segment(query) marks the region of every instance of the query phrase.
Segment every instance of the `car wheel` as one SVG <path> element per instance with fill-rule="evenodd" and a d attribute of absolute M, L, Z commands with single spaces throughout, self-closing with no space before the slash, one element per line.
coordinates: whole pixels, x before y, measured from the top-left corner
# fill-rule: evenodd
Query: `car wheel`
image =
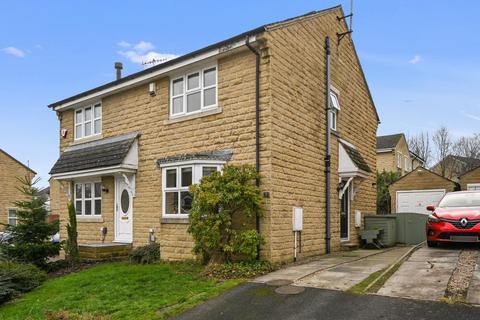
<path fill-rule="evenodd" d="M 437 247 L 437 242 L 433 241 L 427 241 L 427 246 L 430 247 Z"/>

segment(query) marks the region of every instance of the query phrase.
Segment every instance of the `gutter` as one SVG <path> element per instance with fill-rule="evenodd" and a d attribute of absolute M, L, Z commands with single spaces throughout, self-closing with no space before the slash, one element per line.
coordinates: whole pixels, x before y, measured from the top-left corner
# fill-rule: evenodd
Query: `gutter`
<path fill-rule="evenodd" d="M 330 201 L 331 173 L 331 142 L 330 119 L 329 115 L 330 109 L 330 92 L 331 88 L 330 79 L 330 61 L 331 57 L 330 42 L 330 38 L 327 36 L 325 39 L 326 67 L 326 106 L 325 110 L 326 118 L 326 154 L 324 159 L 325 161 L 325 179 L 326 183 L 325 200 L 326 222 L 325 220 L 326 232 L 325 236 L 326 244 L 326 254 L 330 253 L 331 249 L 331 232 L 330 227 L 331 205 Z"/>
<path fill-rule="evenodd" d="M 260 53 L 257 48 L 253 47 L 250 43 L 250 39 L 251 38 L 247 37 L 245 44 L 252 52 L 255 56 L 255 166 L 257 174 L 261 173 L 260 172 Z M 257 234 L 260 234 L 260 218 L 257 212 L 255 221 Z M 257 261 L 260 257 L 260 246 L 257 246 Z M 256 186 L 260 188 L 260 178 L 256 178 Z"/>

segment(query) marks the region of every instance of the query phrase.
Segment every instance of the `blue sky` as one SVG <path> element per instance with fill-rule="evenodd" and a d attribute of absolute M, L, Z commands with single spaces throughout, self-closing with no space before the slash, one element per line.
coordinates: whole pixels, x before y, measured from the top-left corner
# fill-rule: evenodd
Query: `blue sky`
<path fill-rule="evenodd" d="M 349 1 L 268 0 L 216 1 L 17 1 L 2 0 L 0 6 L 0 147 L 36 170 L 42 178 L 41 186 L 47 184 L 49 170 L 58 156 L 58 123 L 55 113 L 47 109 L 48 104 L 112 80 L 114 76 L 113 62 L 120 61 L 124 62 L 124 75 L 143 69 L 141 65 L 135 62 L 146 56 L 166 54 L 181 55 L 266 23 L 340 4 L 348 11 Z M 417 0 L 354 0 L 353 37 L 382 122 L 379 128 L 379 134 L 402 132 L 414 134 L 423 130 L 432 131 L 442 124 L 447 125 L 453 134 L 459 136 L 479 132 L 480 116 L 480 63 L 480 39 L 477 35 L 480 5 L 479 1 Z"/>

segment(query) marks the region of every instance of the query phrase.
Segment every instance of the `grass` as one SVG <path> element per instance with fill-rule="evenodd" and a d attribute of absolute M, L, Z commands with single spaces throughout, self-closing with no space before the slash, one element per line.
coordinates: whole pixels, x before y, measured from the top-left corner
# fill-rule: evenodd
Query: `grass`
<path fill-rule="evenodd" d="M 365 290 L 369 284 L 379 277 L 386 269 L 387 268 L 380 270 L 371 274 L 365 279 L 364 280 L 348 289 L 347 292 L 355 294 L 361 294 L 365 293 Z"/>
<path fill-rule="evenodd" d="M 59 278 L 49 280 L 40 287 L 25 295 L 21 299 L 0 308 L 0 320 L 23 320 L 46 319 L 46 314 L 58 314 L 55 316 L 49 316 L 48 319 L 131 319 L 162 319 L 182 312 L 239 284 L 242 280 L 229 280 L 222 282 L 201 278 L 202 267 L 194 263 L 184 263 L 163 263 L 147 265 L 142 265 L 123 263 L 107 263 L 76 273 Z"/>

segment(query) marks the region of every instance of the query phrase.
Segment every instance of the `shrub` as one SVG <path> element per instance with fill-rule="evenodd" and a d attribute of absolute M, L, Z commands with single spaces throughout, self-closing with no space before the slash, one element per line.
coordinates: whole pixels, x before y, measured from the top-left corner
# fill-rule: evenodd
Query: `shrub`
<path fill-rule="evenodd" d="M 78 237 L 77 227 L 76 212 L 73 202 L 69 202 L 68 207 L 69 221 L 66 227 L 67 231 L 67 239 L 65 245 L 65 250 L 66 260 L 73 265 L 79 262 L 79 251 L 77 239 Z"/>
<path fill-rule="evenodd" d="M 33 265 L 29 264 L 22 264 L 10 262 L 2 262 L 0 265 L 0 303 L 3 303 L 21 294 L 29 291 L 40 285 L 42 283 L 47 279 L 47 274 Z"/>
<path fill-rule="evenodd" d="M 136 263 L 148 264 L 156 262 L 160 260 L 160 248 L 159 244 L 155 243 L 152 243 L 148 245 L 135 248 L 130 254 L 130 261 Z"/>
<path fill-rule="evenodd" d="M 217 279 L 225 280 L 228 279 L 249 278 L 271 272 L 278 268 L 277 266 L 267 261 L 252 261 L 250 262 L 243 262 L 220 264 L 211 264 L 205 267 L 203 274 L 205 276 Z"/>
<path fill-rule="evenodd" d="M 45 271 L 48 273 L 56 272 L 70 268 L 72 265 L 70 261 L 66 260 L 58 260 L 50 262 L 46 265 Z"/>
<path fill-rule="evenodd" d="M 47 259 L 58 254 L 61 246 L 57 243 L 51 243 L 51 237 L 58 231 L 58 221 L 47 223 L 48 211 L 45 206 L 45 197 L 36 197 L 38 190 L 34 186 L 38 179 L 32 182 L 29 176 L 18 180 L 22 183 L 22 187 L 18 189 L 23 193 L 25 200 L 21 201 L 17 201 L 13 204 L 18 208 L 17 213 L 17 225 L 8 225 L 5 230 L 12 235 L 12 239 L 7 243 L 0 244 L 0 250 L 7 259 L 29 264 L 34 264 L 40 267 L 45 267 Z"/>
<path fill-rule="evenodd" d="M 248 227 L 246 222 L 251 222 L 256 215 L 262 215 L 262 200 L 259 189 L 254 183 L 259 177 L 253 166 L 226 166 L 222 172 L 216 172 L 209 176 L 203 177 L 198 185 L 191 186 L 190 190 L 193 195 L 193 201 L 189 216 L 190 222 L 188 232 L 192 234 L 195 243 L 193 249 L 194 253 L 201 255 L 204 263 L 218 263 L 229 262 L 234 258 L 240 257 L 246 260 L 254 260 L 258 255 L 257 247 L 263 243 L 263 237 L 255 230 Z M 244 223 L 239 225 L 240 221 Z"/>
<path fill-rule="evenodd" d="M 389 185 L 396 181 L 398 178 L 398 174 L 394 172 L 390 172 L 382 171 L 381 173 L 377 172 L 377 213 L 382 214 L 387 214 L 391 212 L 391 199 L 390 194 L 388 189 Z"/>

